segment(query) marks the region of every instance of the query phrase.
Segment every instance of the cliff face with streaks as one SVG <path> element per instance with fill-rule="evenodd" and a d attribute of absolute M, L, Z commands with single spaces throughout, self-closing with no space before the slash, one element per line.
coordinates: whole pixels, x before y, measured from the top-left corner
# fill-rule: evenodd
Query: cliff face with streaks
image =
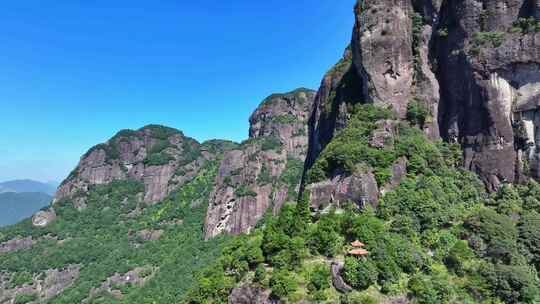
<path fill-rule="evenodd" d="M 64 182 L 60 186 L 55 196 L 55 202 L 67 198 L 73 198 L 76 203 L 78 209 L 85 209 L 85 194 L 92 186 L 106 184 L 116 181 L 132 179 L 142 182 L 144 186 L 144 194 L 138 199 L 147 204 L 153 204 L 163 199 L 173 190 L 194 177 L 205 162 L 214 156 L 196 141 L 183 135 L 180 131 L 162 126 L 150 125 L 136 131 L 128 130 L 121 131 L 107 142 L 96 146 L 89 150 L 81 159 L 78 165 Z"/>
<path fill-rule="evenodd" d="M 518 0 L 514 1 L 422 1 L 400 0 L 376 1 L 363 0 L 358 2 L 355 8 L 356 21 L 350 46 L 338 64 L 325 75 L 317 95 L 310 123 L 310 141 L 306 167 L 309 169 L 336 132 L 344 127 L 355 103 L 372 103 L 391 107 L 398 117 L 407 120 L 413 105 L 422 107 L 426 114 L 420 127 L 433 139 L 441 138 L 447 141 L 461 143 L 464 153 L 464 166 L 479 174 L 490 190 L 495 190 L 504 183 L 522 180 L 528 175 L 539 179 L 540 165 L 536 140 L 538 124 L 537 109 L 540 104 L 540 37 L 538 33 L 539 1 Z"/>
<path fill-rule="evenodd" d="M 300 89 L 286 94 L 275 94 L 264 100 L 251 116 L 250 123 L 249 139 L 243 143 L 237 148 L 226 152 L 223 156 L 215 182 L 215 186 L 210 196 L 210 202 L 205 223 L 205 237 L 212 237 L 224 232 L 235 234 L 249 231 L 269 209 L 276 213 L 287 200 L 292 201 L 296 200 L 301 175 L 307 149 L 308 138 L 307 122 L 314 98 L 316 92 L 309 90 Z"/>

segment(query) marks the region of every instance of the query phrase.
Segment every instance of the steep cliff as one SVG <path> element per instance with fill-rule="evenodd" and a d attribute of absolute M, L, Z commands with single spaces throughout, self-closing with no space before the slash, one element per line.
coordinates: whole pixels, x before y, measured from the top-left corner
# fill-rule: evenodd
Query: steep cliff
<path fill-rule="evenodd" d="M 529 174 L 529 170 L 523 167 L 522 162 L 531 162 L 533 176 L 539 178 L 535 172 L 537 155 L 534 147 L 518 145 L 515 139 L 523 136 L 515 126 L 523 121 L 527 125 L 535 125 L 533 113 L 540 101 L 540 36 L 538 32 L 538 20 L 531 16 L 538 14 L 538 6 L 536 1 L 448 1 L 441 7 L 438 36 L 436 41 L 434 54 L 437 61 L 437 74 L 441 87 L 440 124 L 442 137 L 449 141 L 457 141 L 463 146 L 465 158 L 465 167 L 478 172 L 491 190 L 498 188 L 502 183 L 517 181 L 522 173 Z M 527 126 L 525 136 L 530 142 L 535 142 L 531 127 Z M 519 151 L 529 150 L 528 156 Z"/>
<path fill-rule="evenodd" d="M 307 149 L 307 126 L 308 114 L 311 109 L 315 92 L 307 89 L 299 89 L 285 94 L 274 94 L 265 99 L 250 117 L 249 139 L 243 143 L 237 148 L 226 152 L 223 156 L 215 182 L 215 186 L 210 196 L 210 203 L 205 223 L 205 234 L 207 238 L 215 236 L 223 232 L 237 234 L 248 231 L 257 223 L 270 207 L 274 213 L 280 209 L 284 202 L 288 200 L 292 201 L 296 200 L 300 178 Z"/>
<path fill-rule="evenodd" d="M 142 182 L 144 186 L 144 191 L 139 201 L 149 204 L 155 203 L 163 199 L 173 190 L 194 177 L 205 162 L 213 157 L 203 146 L 193 139 L 186 137 L 180 131 L 162 126 L 150 125 L 136 131 L 128 130 L 121 131 L 106 143 L 98 145 L 89 150 L 81 159 L 78 165 L 64 182 L 60 186 L 55 196 L 55 202 L 67 198 L 73 198 L 77 208 L 82 209 L 85 205 L 85 194 L 92 186 L 107 184 L 113 181 L 131 179 Z"/>
<path fill-rule="evenodd" d="M 539 179 L 540 163 L 536 147 L 537 107 L 540 102 L 540 68 L 539 1 L 520 0 L 510 1 L 468 1 L 391 0 L 379 1 L 359 0 L 355 8 L 356 21 L 350 46 L 342 59 L 324 78 L 318 92 L 310 122 L 310 140 L 306 168 L 310 168 L 337 131 L 343 129 L 355 103 L 372 103 L 391 107 L 398 118 L 408 120 L 422 129 L 432 140 L 441 137 L 447 141 L 461 143 L 464 153 L 464 166 L 480 175 L 490 191 L 498 189 L 502 184 L 522 180 L 527 174 Z"/>

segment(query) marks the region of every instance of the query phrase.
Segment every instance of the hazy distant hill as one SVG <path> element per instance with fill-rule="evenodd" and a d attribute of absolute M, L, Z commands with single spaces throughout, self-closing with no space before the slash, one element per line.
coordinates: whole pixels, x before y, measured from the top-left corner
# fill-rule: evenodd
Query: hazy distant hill
<path fill-rule="evenodd" d="M 50 195 L 38 192 L 23 192 L 21 193 L 9 192 L 0 193 L 0 226 L 8 225 L 16 223 L 21 220 L 30 216 L 40 209 L 49 204 L 52 198 Z"/>
<path fill-rule="evenodd" d="M 3 182 L 0 183 L 0 193 L 7 192 L 19 192 L 17 193 L 26 192 L 40 192 L 53 196 L 56 190 L 57 184 L 53 182 L 45 183 L 40 182 L 32 180 L 24 179 L 26 180 L 15 180 Z"/>

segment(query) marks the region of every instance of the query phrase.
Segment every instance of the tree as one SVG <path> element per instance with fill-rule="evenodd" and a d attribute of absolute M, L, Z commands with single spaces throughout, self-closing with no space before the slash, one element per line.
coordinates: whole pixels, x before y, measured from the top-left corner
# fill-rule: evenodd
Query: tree
<path fill-rule="evenodd" d="M 348 257 L 345 259 L 344 272 L 344 279 L 353 287 L 357 289 L 362 290 L 366 289 L 377 281 L 378 276 L 378 272 L 377 268 L 373 262 L 366 258 Z"/>
<path fill-rule="evenodd" d="M 495 270 L 495 275 L 491 284 L 494 286 L 494 292 L 499 296 L 507 303 L 534 303 L 540 299 L 540 292 L 538 284 L 536 271 L 527 266 L 496 265 Z"/>
<path fill-rule="evenodd" d="M 407 119 L 411 124 L 416 125 L 422 129 L 429 115 L 429 110 L 426 104 L 422 101 L 417 99 L 413 99 L 407 106 Z"/>
<path fill-rule="evenodd" d="M 445 259 L 445 263 L 449 268 L 454 270 L 458 275 L 464 275 L 464 265 L 466 261 L 474 257 L 474 253 L 472 251 L 468 246 L 467 241 L 461 241 L 456 242 Z"/>
<path fill-rule="evenodd" d="M 308 242 L 309 246 L 314 253 L 317 253 L 328 257 L 332 257 L 339 253 L 342 247 L 344 240 L 344 238 L 338 233 L 337 229 L 339 229 L 339 223 L 335 221 L 332 215 L 326 215 L 322 216 L 318 223 L 312 226 L 309 233 Z"/>
<path fill-rule="evenodd" d="M 283 299 L 287 297 L 297 290 L 298 286 L 297 282 L 293 278 L 293 274 L 286 270 L 282 269 L 275 272 L 272 277 L 270 281 L 270 287 L 272 290 L 272 294 L 278 298 Z"/>
<path fill-rule="evenodd" d="M 309 205 L 309 191 L 305 190 L 301 198 L 296 205 L 295 216 L 295 231 L 296 235 L 303 234 L 306 230 L 309 223 L 311 223 L 311 213 Z"/>
<path fill-rule="evenodd" d="M 535 212 L 526 215 L 521 218 L 518 225 L 519 235 L 519 243 L 522 244 L 525 249 L 525 254 L 530 262 L 534 264 L 537 270 L 540 269 L 540 215 Z"/>

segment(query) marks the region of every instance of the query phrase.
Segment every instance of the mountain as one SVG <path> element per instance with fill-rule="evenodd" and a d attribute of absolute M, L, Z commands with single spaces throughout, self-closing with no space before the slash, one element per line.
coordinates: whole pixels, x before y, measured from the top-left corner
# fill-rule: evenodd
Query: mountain
<path fill-rule="evenodd" d="M 0 226 L 14 224 L 25 218 L 32 216 L 35 212 L 48 205 L 52 199 L 52 196 L 39 192 L 24 192 L 20 193 L 12 192 L 6 192 L 4 193 L 0 193 L 0 210 L 2 211 L 0 214 Z"/>
<path fill-rule="evenodd" d="M 0 183 L 0 193 L 3 192 L 39 192 L 47 194 L 52 196 L 56 191 L 57 186 L 54 182 L 44 183 L 27 179 L 23 180 L 15 180 L 3 182 Z"/>
<path fill-rule="evenodd" d="M 91 303 L 122 298 L 129 303 L 152 301 L 163 303 L 179 301 L 194 279 L 195 272 L 210 264 L 230 238 L 219 234 L 226 232 L 237 234 L 249 231 L 265 215 L 268 208 L 273 207 L 277 213 L 284 202 L 296 200 L 307 149 L 307 119 L 316 92 L 306 89 L 300 89 L 282 94 L 274 94 L 265 99 L 250 118 L 250 138 L 242 143 L 217 140 L 200 143 L 177 130 L 162 126 L 150 125 L 137 130 L 122 130 L 109 140 L 90 149 L 81 159 L 78 165 L 59 187 L 51 207 L 35 214 L 33 218 L 0 230 L 0 265 L 6 272 L 0 279 L 1 301 L 28 296 L 29 302 L 44 301 L 63 303 Z M 39 260 L 29 261 L 36 255 L 43 255 Z M 139 286 L 128 294 L 128 286 Z"/>
<path fill-rule="evenodd" d="M 536 303 L 540 301 L 540 188 L 538 170 L 537 109 L 540 105 L 540 1 L 521 0 L 361 0 L 354 7 L 355 24 L 350 43 L 341 59 L 324 75 L 318 92 L 304 89 L 268 96 L 251 115 L 249 139 L 241 143 L 216 140 L 200 143 L 169 127 L 150 125 L 137 130 L 123 130 L 108 141 L 90 149 L 70 175 L 61 184 L 50 207 L 17 224 L 0 229 L 0 302 L 31 303 L 432 303 Z"/>

